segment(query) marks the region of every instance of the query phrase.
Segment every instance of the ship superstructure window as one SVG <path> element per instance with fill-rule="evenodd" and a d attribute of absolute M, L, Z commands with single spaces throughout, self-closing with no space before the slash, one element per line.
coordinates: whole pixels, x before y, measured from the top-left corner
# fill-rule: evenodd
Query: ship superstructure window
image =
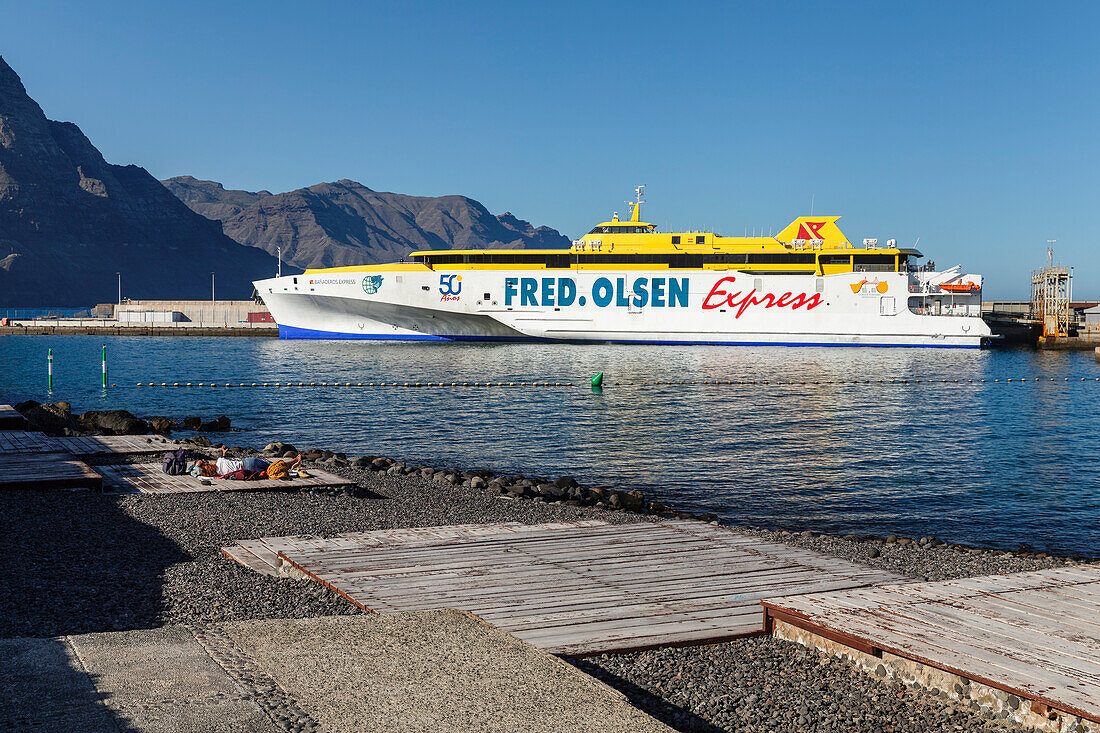
<path fill-rule="evenodd" d="M 704 244 L 705 242 L 705 235 L 697 235 L 696 238 L 696 243 L 699 244 Z"/>
<path fill-rule="evenodd" d="M 893 271 L 895 268 L 895 260 L 894 255 L 857 255 L 854 256 L 854 267 L 856 271 L 874 272 L 879 271 Z"/>
<path fill-rule="evenodd" d="M 675 245 L 677 245 L 681 243 L 681 237 L 678 235 L 674 235 L 671 239 L 671 243 Z"/>
<path fill-rule="evenodd" d="M 699 269 L 705 266 L 731 266 L 746 265 L 769 266 L 815 265 L 815 256 L 811 253 L 734 253 L 728 254 L 663 252 L 647 253 L 595 253 L 562 251 L 550 253 L 499 253 L 453 254 L 446 253 L 419 255 L 414 260 L 432 266 L 489 264 L 494 265 L 540 265 L 546 268 L 566 269 L 575 265 L 651 265 L 679 269 Z"/>
<path fill-rule="evenodd" d="M 640 234 L 649 233 L 649 228 L 643 226 L 629 225 L 609 225 L 605 226 L 598 226 L 589 232 L 589 234 L 602 234 L 625 233 L 636 233 Z"/>

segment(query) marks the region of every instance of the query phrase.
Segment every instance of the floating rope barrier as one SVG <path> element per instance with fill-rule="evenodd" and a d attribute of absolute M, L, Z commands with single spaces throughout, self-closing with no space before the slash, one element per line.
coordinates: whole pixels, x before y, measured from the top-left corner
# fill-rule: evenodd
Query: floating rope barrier
<path fill-rule="evenodd" d="M 645 381 L 603 382 L 601 386 L 635 386 L 640 387 L 673 386 L 834 386 L 857 385 L 895 385 L 970 384 L 1008 384 L 1063 383 L 1078 382 L 1077 378 L 1024 378 L 964 379 L 931 379 L 827 380 L 803 381 L 749 380 Z M 536 382 L 425 382 L 323 382 L 203 383 L 165 383 L 136 383 L 138 387 L 190 388 L 276 388 L 299 387 L 374 388 L 403 388 L 540 387 L 558 388 L 578 386 L 572 382 Z M 1100 382 L 1100 378 L 1079 377 L 1079 382 Z"/>

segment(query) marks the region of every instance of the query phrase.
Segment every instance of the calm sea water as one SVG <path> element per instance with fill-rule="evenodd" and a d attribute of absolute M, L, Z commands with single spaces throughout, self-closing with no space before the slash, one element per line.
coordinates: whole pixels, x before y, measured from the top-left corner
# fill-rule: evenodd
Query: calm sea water
<path fill-rule="evenodd" d="M 1100 480 L 1095 463 L 1100 423 L 1100 370 L 1091 353 L 969 350 L 488 344 L 379 344 L 222 338 L 70 337 L 0 337 L 0 401 L 67 399 L 77 410 L 124 408 L 140 415 L 228 415 L 242 431 L 228 442 L 260 446 L 273 440 L 434 464 L 552 476 L 571 474 L 587 485 L 639 488 L 680 508 L 715 511 L 728 522 L 825 531 L 923 536 L 1014 549 L 1021 541 L 1048 550 L 1100 556 Z M 577 383 L 575 388 L 372 388 L 190 389 L 135 388 L 135 382 L 536 381 Z M 855 379 L 910 379 L 909 384 L 628 387 L 627 381 L 680 380 L 826 381 Z M 100 389 L 100 348 L 107 346 L 114 389 Z M 46 349 L 55 352 L 54 393 L 46 393 Z M 590 392 L 587 379 L 600 370 L 611 384 L 600 395 Z M 962 379 L 964 384 L 915 384 L 915 380 Z M 964 383 L 967 379 L 1002 379 L 1001 383 Z"/>

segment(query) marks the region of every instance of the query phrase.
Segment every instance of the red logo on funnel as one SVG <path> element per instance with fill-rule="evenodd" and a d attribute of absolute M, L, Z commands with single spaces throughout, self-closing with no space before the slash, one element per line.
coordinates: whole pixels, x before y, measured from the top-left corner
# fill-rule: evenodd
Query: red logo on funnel
<path fill-rule="evenodd" d="M 813 222 L 807 221 L 800 224 L 798 235 L 798 239 L 821 239 L 820 230 L 826 223 L 826 221 Z"/>

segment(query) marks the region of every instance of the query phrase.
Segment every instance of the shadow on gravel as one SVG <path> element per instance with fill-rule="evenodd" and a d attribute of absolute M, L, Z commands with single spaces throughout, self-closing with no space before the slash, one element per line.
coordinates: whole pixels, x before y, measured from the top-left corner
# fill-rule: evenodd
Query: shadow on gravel
<path fill-rule="evenodd" d="M 627 680 L 611 673 L 597 665 L 581 658 L 570 658 L 565 659 L 574 666 L 626 695 L 631 704 L 665 724 L 678 731 L 694 733 L 725 733 L 725 729 L 716 726 L 687 709 L 675 705 L 657 696 Z"/>
<path fill-rule="evenodd" d="M 0 492 L 0 577 L 4 578 L 0 595 L 0 637 L 36 637 L 156 627 L 165 608 L 161 591 L 161 577 L 167 567 L 191 559 L 179 546 L 156 529 L 133 518 L 120 508 L 118 497 L 69 491 Z"/>

